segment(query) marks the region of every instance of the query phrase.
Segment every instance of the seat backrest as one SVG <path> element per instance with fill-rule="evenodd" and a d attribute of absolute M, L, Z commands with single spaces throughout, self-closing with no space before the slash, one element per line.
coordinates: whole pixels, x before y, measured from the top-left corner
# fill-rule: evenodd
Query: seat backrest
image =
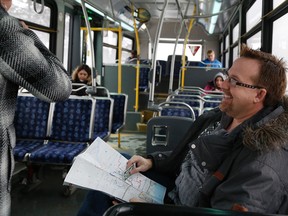
<path fill-rule="evenodd" d="M 41 100 L 37 98 L 30 94 L 22 94 L 24 95 L 19 94 L 17 98 L 17 104 L 16 111 L 14 119 L 14 124 L 16 132 L 16 139 L 46 139 L 48 131 L 48 123 L 50 107 L 50 103 Z"/>
<path fill-rule="evenodd" d="M 95 109 L 93 115 L 94 123 L 92 127 L 93 135 L 93 140 L 99 137 L 104 140 L 106 141 L 109 137 L 111 133 L 112 127 L 112 123 L 113 111 L 114 101 L 112 98 L 104 97 L 95 97 L 96 103 Z"/>
<path fill-rule="evenodd" d="M 76 142 L 90 142 L 92 138 L 91 133 L 91 112 L 93 112 L 93 100 L 88 96 L 75 96 L 71 95 L 66 101 L 60 102 L 55 103 L 54 108 L 52 124 L 50 135 L 51 140 L 65 141 Z"/>
<path fill-rule="evenodd" d="M 149 76 L 150 68 L 148 67 L 141 67 L 140 70 L 139 85 L 139 90 L 142 91 L 146 90 L 148 88 L 149 82 Z"/>
<path fill-rule="evenodd" d="M 147 137 L 146 150 L 147 154 L 159 151 L 169 151 L 174 149 L 182 139 L 188 131 L 188 130 L 193 123 L 193 119 L 189 118 L 185 118 L 176 116 L 157 116 L 159 117 L 154 117 L 149 120 L 147 124 Z"/>
<path fill-rule="evenodd" d="M 114 133 L 118 132 L 120 129 L 124 127 L 126 119 L 127 110 L 128 96 L 127 94 L 119 93 L 110 93 L 111 98 L 115 99 L 114 100 L 113 113 L 112 123 L 112 127 L 111 132 Z"/>
<path fill-rule="evenodd" d="M 160 111 L 159 112 L 159 116 L 172 116 L 187 117 L 192 119 L 193 120 L 197 119 L 196 118 L 193 108 L 191 106 L 184 102 L 172 101 L 167 101 L 159 104 Z"/>

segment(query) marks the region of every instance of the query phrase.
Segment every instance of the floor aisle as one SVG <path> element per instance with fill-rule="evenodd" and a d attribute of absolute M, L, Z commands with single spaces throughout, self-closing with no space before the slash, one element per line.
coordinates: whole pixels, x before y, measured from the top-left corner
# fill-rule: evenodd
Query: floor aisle
<path fill-rule="evenodd" d="M 22 180 L 26 173 L 27 172 L 21 172 L 13 177 L 12 192 L 11 191 L 12 203 L 12 211 L 11 216 L 76 216 L 78 210 L 88 190 L 78 189 L 69 197 L 64 196 L 63 189 L 63 167 L 53 166 L 45 166 L 40 169 L 38 178 L 41 180 L 41 183 L 35 184 L 35 188 L 30 191 L 27 191 L 27 187 L 23 184 Z M 118 136 L 113 134 L 107 143 L 120 152 L 124 152 L 131 155 L 138 154 L 142 155 L 145 154 L 146 134 L 142 133 L 138 133 L 134 134 L 130 133 L 123 133 L 121 136 L 121 148 L 118 148 Z"/>

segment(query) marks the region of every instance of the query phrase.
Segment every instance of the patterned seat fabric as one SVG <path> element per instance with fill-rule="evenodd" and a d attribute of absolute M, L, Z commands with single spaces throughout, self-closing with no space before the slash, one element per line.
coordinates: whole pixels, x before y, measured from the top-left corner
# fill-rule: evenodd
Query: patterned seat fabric
<path fill-rule="evenodd" d="M 127 95 L 123 94 L 112 94 L 110 95 L 114 100 L 113 114 L 112 123 L 112 128 L 111 132 L 114 133 L 116 133 L 119 129 L 123 127 L 125 123 L 126 112 L 127 106 Z"/>
<path fill-rule="evenodd" d="M 88 143 L 92 141 L 90 137 L 90 127 L 92 104 L 92 100 L 88 99 L 78 99 L 70 98 L 63 102 L 59 102 L 55 104 L 54 113 L 52 123 L 51 133 L 50 137 L 49 142 L 37 150 L 32 152 L 29 159 L 33 162 L 52 163 L 67 163 L 71 163 L 74 157 L 84 150 L 88 145 Z"/>
<path fill-rule="evenodd" d="M 140 91 L 144 91 L 148 88 L 149 78 L 149 74 L 150 68 L 140 68 L 140 72 L 139 85 L 139 89 Z"/>
<path fill-rule="evenodd" d="M 30 156 L 30 160 L 34 162 L 45 163 L 68 164 L 71 164 L 75 156 L 76 156 L 80 153 L 86 148 L 87 148 L 87 144 L 83 143 L 74 143 L 54 142 L 48 142 L 48 144 L 44 145 L 40 148 L 35 151 L 32 152 Z"/>
<path fill-rule="evenodd" d="M 16 134 L 16 145 L 14 149 L 14 156 L 16 161 L 23 161 L 28 153 L 38 148 L 42 145 L 44 141 L 47 137 L 47 130 L 48 120 L 49 114 L 50 104 L 32 96 L 18 96 L 17 101 L 16 113 L 15 114 L 14 123 Z"/>
<path fill-rule="evenodd" d="M 112 112 L 113 102 L 111 99 L 107 98 L 96 98 L 95 116 L 94 119 L 95 124 L 94 125 L 93 136 L 93 140 L 97 138 L 98 137 L 105 140 L 110 134 L 111 132 L 111 126 L 112 120 L 110 115 L 112 115 Z"/>

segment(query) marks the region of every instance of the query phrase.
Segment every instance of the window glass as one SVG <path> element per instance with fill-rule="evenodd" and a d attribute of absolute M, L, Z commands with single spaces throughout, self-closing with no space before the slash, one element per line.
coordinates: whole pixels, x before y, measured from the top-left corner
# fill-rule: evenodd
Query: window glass
<path fill-rule="evenodd" d="M 116 63 L 115 58 L 116 60 L 116 51 L 118 51 L 114 48 L 106 47 L 104 45 L 103 50 L 103 64 L 107 64 Z"/>
<path fill-rule="evenodd" d="M 33 30 L 35 33 L 41 40 L 45 46 L 49 49 L 50 41 L 50 34 L 48 33 L 35 30 Z"/>
<path fill-rule="evenodd" d="M 262 15 L 262 0 L 257 0 L 247 12 L 246 17 L 246 30 L 247 32 L 252 28 L 258 23 L 259 23 Z"/>
<path fill-rule="evenodd" d="M 34 23 L 38 24 L 43 26 L 50 27 L 51 14 L 51 10 L 49 7 L 45 6 L 44 5 L 44 9 L 43 13 L 39 14 L 34 11 L 33 1 L 27 0 L 26 1 L 20 0 L 13 0 L 12 5 L 12 6 L 9 10 L 9 14 L 17 18 L 25 20 Z M 36 3 L 36 7 L 37 11 L 40 11 L 42 6 L 38 3 Z"/>
<path fill-rule="evenodd" d="M 273 26 L 273 34 L 272 39 L 273 37 L 272 44 L 272 53 L 278 57 L 283 58 L 287 63 L 288 61 L 288 54 L 287 56 L 288 50 L 288 29 L 283 26 L 287 26 L 286 25 L 288 17 L 288 14 L 285 14 L 285 15 L 278 19 L 274 21 Z"/>
<path fill-rule="evenodd" d="M 83 63 L 88 65 L 92 65 L 92 52 L 91 47 L 90 38 L 87 31 L 85 31 L 81 30 L 81 36 L 80 41 L 81 39 L 81 45 L 82 61 Z M 94 31 L 92 31 L 92 41 L 94 41 Z"/>
<path fill-rule="evenodd" d="M 279 6 L 279 5 L 285 1 L 286 0 L 273 0 L 273 9 L 274 9 Z"/>
<path fill-rule="evenodd" d="M 133 40 L 129 38 L 125 37 L 123 37 L 122 42 L 122 48 L 129 49 L 127 50 L 132 50 L 133 44 Z"/>
<path fill-rule="evenodd" d="M 173 55 L 175 45 L 176 44 L 172 43 L 159 42 L 156 55 L 156 59 L 159 60 L 163 60 L 167 61 L 169 55 Z M 187 56 L 189 61 L 201 61 L 202 59 L 202 45 L 200 44 L 187 44 L 186 51 L 185 55 Z M 176 55 L 182 55 L 183 53 L 183 44 L 178 44 L 176 48 L 175 56 Z M 162 51 L 165 50 L 165 52 Z"/>
<path fill-rule="evenodd" d="M 235 60 L 236 59 L 239 57 L 238 49 L 238 46 L 237 46 L 233 48 L 233 63 Z"/>
<path fill-rule="evenodd" d="M 104 43 L 116 46 L 117 44 L 117 33 L 110 31 L 104 31 L 103 34 L 103 43 Z"/>
<path fill-rule="evenodd" d="M 69 35 L 70 31 L 70 25 L 71 15 L 67 13 L 65 15 L 65 29 L 64 42 L 63 59 L 63 64 L 67 71 L 68 67 L 68 60 L 69 54 L 68 56 L 69 50 L 69 45 L 70 33 Z"/>
<path fill-rule="evenodd" d="M 261 47 L 261 31 L 259 31 L 259 32 L 255 34 L 251 37 L 247 39 L 247 44 L 250 48 L 255 49 L 260 49 Z"/>
<path fill-rule="evenodd" d="M 225 68 L 229 68 L 229 54 L 227 51 L 225 54 Z"/>
<path fill-rule="evenodd" d="M 129 57 L 131 56 L 131 52 L 123 51 L 122 52 L 122 63 L 126 63 L 125 62 L 128 58 Z"/>
<path fill-rule="evenodd" d="M 225 49 L 228 49 L 229 47 L 229 35 L 227 34 L 225 38 Z"/>
<path fill-rule="evenodd" d="M 233 29 L 233 43 L 234 43 L 238 40 L 239 34 L 239 22 Z"/>

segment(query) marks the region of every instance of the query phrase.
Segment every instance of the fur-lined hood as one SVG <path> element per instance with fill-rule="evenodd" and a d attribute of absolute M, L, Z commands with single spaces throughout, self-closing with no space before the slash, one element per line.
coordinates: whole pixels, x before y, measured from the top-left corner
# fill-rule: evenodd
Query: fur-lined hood
<path fill-rule="evenodd" d="M 249 126 L 244 129 L 243 140 L 243 144 L 249 148 L 256 151 L 265 152 L 272 150 L 276 150 L 284 147 L 284 148 L 288 149 L 288 98 L 286 95 L 281 102 L 282 103 L 271 112 L 259 121 L 253 126 Z"/>

